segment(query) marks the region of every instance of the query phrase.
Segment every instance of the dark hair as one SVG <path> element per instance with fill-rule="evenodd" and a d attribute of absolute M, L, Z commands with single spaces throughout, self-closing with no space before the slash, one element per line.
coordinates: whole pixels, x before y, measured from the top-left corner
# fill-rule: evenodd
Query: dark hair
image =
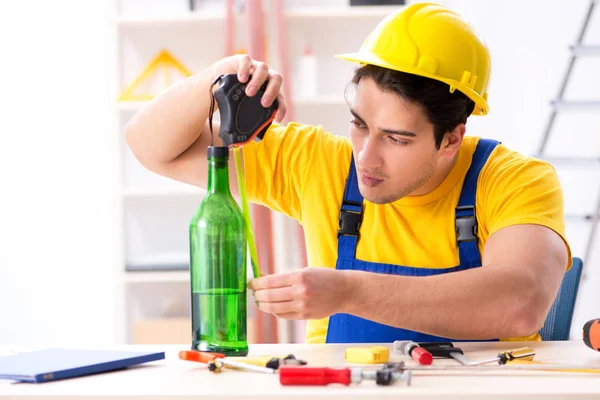
<path fill-rule="evenodd" d="M 371 78 L 383 91 L 395 93 L 404 99 L 417 104 L 423 107 L 429 120 L 434 126 L 434 134 L 436 146 L 439 149 L 445 133 L 452 131 L 458 124 L 465 123 L 474 109 L 475 103 L 457 89 L 451 94 L 448 84 L 432 79 L 371 65 L 366 65 L 355 70 L 352 82 L 356 86 L 363 77 Z"/>

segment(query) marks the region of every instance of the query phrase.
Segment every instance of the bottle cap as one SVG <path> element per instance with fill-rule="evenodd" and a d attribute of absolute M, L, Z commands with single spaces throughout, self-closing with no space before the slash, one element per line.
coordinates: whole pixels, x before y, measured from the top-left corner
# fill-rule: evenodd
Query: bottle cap
<path fill-rule="evenodd" d="M 221 147 L 212 146 L 208 146 L 207 154 L 208 158 L 216 157 L 223 158 L 228 158 L 229 154 L 229 148 L 225 146 Z"/>

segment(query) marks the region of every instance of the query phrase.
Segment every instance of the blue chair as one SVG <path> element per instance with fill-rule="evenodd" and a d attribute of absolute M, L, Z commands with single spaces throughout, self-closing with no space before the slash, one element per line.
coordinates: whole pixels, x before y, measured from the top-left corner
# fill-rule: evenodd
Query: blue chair
<path fill-rule="evenodd" d="M 543 341 L 547 341 L 568 340 L 571 328 L 572 321 L 575 303 L 579 287 L 580 278 L 582 273 L 583 262 L 580 258 L 574 257 L 572 263 L 572 267 L 565 274 L 556 298 L 547 316 L 543 327 L 539 332 Z"/>

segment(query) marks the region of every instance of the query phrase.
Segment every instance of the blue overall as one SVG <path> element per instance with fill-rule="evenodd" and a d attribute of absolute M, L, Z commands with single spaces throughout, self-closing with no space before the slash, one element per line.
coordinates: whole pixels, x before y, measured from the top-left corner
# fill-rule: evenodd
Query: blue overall
<path fill-rule="evenodd" d="M 480 139 L 473 155 L 471 165 L 466 175 L 455 213 L 455 220 L 460 266 L 448 269 L 434 269 L 368 262 L 356 259 L 356 250 L 363 210 L 363 198 L 359 191 L 356 171 L 353 158 L 346 183 L 340 214 L 340 229 L 338 233 L 338 255 L 336 268 L 342 270 L 357 270 L 377 273 L 410 276 L 429 276 L 481 267 L 481 259 L 477 244 L 477 224 L 475 213 L 476 190 L 479 174 L 498 142 L 487 139 Z M 329 319 L 326 343 L 391 343 L 396 340 L 409 340 L 420 342 L 451 341 L 451 338 L 443 338 L 409 330 L 392 327 L 347 314 L 334 314 Z"/>

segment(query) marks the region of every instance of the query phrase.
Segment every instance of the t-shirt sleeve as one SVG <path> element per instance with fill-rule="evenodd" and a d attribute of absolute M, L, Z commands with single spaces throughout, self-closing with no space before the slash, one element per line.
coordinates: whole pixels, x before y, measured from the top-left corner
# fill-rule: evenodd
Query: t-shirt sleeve
<path fill-rule="evenodd" d="M 243 154 L 247 193 L 249 201 L 269 208 L 301 221 L 302 217 L 302 201 L 305 183 L 312 155 L 317 144 L 319 135 L 323 134 L 322 127 L 293 123 L 289 123 L 285 126 L 272 124 L 265 134 L 262 142 L 252 142 L 243 148 Z"/>
<path fill-rule="evenodd" d="M 547 227 L 556 232 L 564 241 L 567 248 L 569 263 L 567 267 L 571 265 L 571 251 L 565 231 L 563 191 L 557 174 L 554 168 L 546 162 L 538 159 L 526 157 L 510 151 L 500 144 L 492 157 L 481 172 L 478 189 L 483 196 L 478 195 L 478 202 L 482 208 L 488 237 L 499 230 L 506 227 L 519 224 L 535 224 Z"/>

